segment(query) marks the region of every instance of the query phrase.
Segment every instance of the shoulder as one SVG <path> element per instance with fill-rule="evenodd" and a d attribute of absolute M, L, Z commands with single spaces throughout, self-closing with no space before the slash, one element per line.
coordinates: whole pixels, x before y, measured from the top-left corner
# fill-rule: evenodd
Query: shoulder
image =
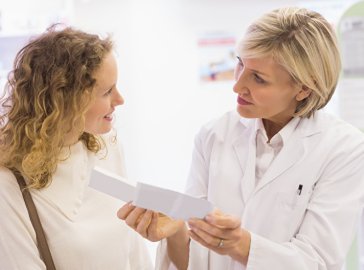
<path fill-rule="evenodd" d="M 341 157 L 355 159 L 363 161 L 364 159 L 364 133 L 355 127 L 335 116 L 324 112 L 316 112 L 314 116 L 308 119 L 303 119 L 302 124 L 300 128 L 305 137 L 315 137 L 318 144 L 316 149 L 319 149 L 323 152 L 329 153 L 334 157 Z"/>
<path fill-rule="evenodd" d="M 19 187 L 17 183 L 17 181 L 13 173 L 7 168 L 0 166 L 0 194 L 2 195 L 8 191 L 13 190 L 17 190 Z"/>
<path fill-rule="evenodd" d="M 312 130 L 317 130 L 321 132 L 326 138 L 336 142 L 346 140 L 348 144 L 350 140 L 354 143 L 364 143 L 364 133 L 354 126 L 331 114 L 319 111 L 315 113 L 312 120 L 306 120 L 308 123 L 305 128 L 309 131 Z"/>
<path fill-rule="evenodd" d="M 17 204 L 17 202 L 22 200 L 22 196 L 21 193 L 20 188 L 14 175 L 10 170 L 4 167 L 0 167 L 0 201 L 2 206 L 7 205 L 14 204 L 12 203 Z"/>

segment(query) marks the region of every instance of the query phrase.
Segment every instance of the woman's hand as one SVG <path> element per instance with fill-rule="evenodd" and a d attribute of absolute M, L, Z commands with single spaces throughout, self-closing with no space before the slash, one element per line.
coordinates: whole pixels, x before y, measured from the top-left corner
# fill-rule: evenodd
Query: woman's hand
<path fill-rule="evenodd" d="M 117 214 L 120 219 L 125 220 L 126 224 L 132 228 L 145 238 L 153 242 L 158 241 L 162 239 L 167 238 L 175 234 L 185 226 L 183 220 L 175 220 L 163 214 L 141 208 L 134 206 L 130 203 L 126 203 L 122 208 L 120 208 Z"/>
<path fill-rule="evenodd" d="M 202 245 L 222 255 L 227 255 L 245 265 L 246 265 L 248 259 L 251 239 L 249 232 L 241 228 L 241 223 L 239 219 L 230 215 L 226 215 L 217 210 L 206 216 L 204 220 L 200 219 L 190 219 L 188 223 L 190 227 L 190 237 Z"/>

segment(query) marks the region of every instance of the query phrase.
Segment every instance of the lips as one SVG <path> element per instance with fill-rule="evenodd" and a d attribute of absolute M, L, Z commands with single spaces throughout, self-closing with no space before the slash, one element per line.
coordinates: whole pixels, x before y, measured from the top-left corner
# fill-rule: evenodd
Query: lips
<path fill-rule="evenodd" d="M 250 105 L 253 104 L 245 100 L 239 96 L 237 97 L 237 101 L 239 105 Z"/>
<path fill-rule="evenodd" d="M 105 119 L 111 121 L 113 118 L 113 110 L 112 112 L 104 116 Z"/>

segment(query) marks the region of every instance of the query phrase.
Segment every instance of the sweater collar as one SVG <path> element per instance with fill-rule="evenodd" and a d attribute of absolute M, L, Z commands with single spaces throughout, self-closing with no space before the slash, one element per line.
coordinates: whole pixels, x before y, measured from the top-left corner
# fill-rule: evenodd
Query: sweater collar
<path fill-rule="evenodd" d="M 56 171 L 52 178 L 52 183 L 47 187 L 43 189 L 34 191 L 34 194 L 43 198 L 47 202 L 57 208 L 70 220 L 75 220 L 80 210 L 84 197 L 85 191 L 89 183 L 90 175 L 95 163 L 95 154 L 87 150 L 87 149 L 83 142 L 80 141 L 71 146 L 63 148 L 61 152 L 61 161 L 58 163 Z"/>

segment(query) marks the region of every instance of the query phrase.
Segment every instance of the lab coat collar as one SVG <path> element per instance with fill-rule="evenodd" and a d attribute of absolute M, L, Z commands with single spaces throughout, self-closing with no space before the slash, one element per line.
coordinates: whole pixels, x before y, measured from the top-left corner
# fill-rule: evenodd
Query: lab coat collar
<path fill-rule="evenodd" d="M 316 111 L 310 118 L 301 118 L 301 120 L 298 126 L 297 127 L 302 135 L 303 137 L 307 137 L 320 133 L 326 128 L 323 123 L 327 122 L 319 120 L 328 116 L 329 115 L 320 111 Z"/>
<path fill-rule="evenodd" d="M 248 127 L 253 121 L 254 123 L 254 119 L 244 118 L 245 117 L 240 117 L 240 122 L 244 127 Z"/>
<path fill-rule="evenodd" d="M 283 145 L 287 144 L 291 134 L 293 133 L 301 119 L 300 117 L 295 117 L 290 120 L 279 132 L 272 137 L 269 143 L 269 144 L 274 145 Z M 255 136 L 259 136 L 258 131 L 262 137 L 262 140 L 264 137 L 264 143 L 268 142 L 268 137 L 264 126 L 263 119 L 259 118 L 255 120 L 255 128 L 257 135 Z"/>
<path fill-rule="evenodd" d="M 298 122 L 293 122 L 291 127 L 295 127 L 289 135 L 289 140 L 286 141 L 284 146 L 278 155 L 273 161 L 271 165 L 262 178 L 255 189 L 254 194 L 258 191 L 263 187 L 275 179 L 299 161 L 305 154 L 309 150 L 307 146 L 310 142 L 312 137 L 320 133 L 323 127 L 318 125 L 317 117 L 313 117 L 312 119 L 302 118 L 296 121 Z"/>
<path fill-rule="evenodd" d="M 75 220 L 79 212 L 84 198 L 84 194 L 89 182 L 90 175 L 95 161 L 95 154 L 87 150 L 87 149 L 83 142 L 80 141 L 74 145 L 62 149 L 61 158 L 62 161 L 58 163 L 56 171 L 52 178 L 51 185 L 43 189 L 34 191 L 35 195 L 41 197 L 49 203 L 60 210 L 66 217 L 72 221 Z"/>
<path fill-rule="evenodd" d="M 290 138 L 284 142 L 286 144 L 281 151 L 256 187 L 255 186 L 256 147 L 256 132 L 257 130 L 256 119 L 252 119 L 240 118 L 239 134 L 235 138 L 233 142 L 233 146 L 243 172 L 243 177 L 241 185 L 241 190 L 244 202 L 246 203 L 250 197 L 264 186 L 273 180 L 295 164 L 303 155 L 305 151 L 305 146 L 306 140 L 313 135 L 320 133 L 324 127 L 320 126 L 317 120 L 320 114 L 316 113 L 311 119 L 301 118 L 295 118 L 291 124 L 292 130 L 283 136 Z"/>
<path fill-rule="evenodd" d="M 302 136 L 310 136 L 321 132 L 324 128 L 324 126 L 322 126 L 322 121 L 320 126 L 318 119 L 323 117 L 324 113 L 322 112 L 315 112 L 310 118 L 306 118 L 296 117 L 290 122 L 294 128 L 295 130 L 299 126 L 300 131 L 299 131 Z M 259 127 L 257 125 L 256 121 L 261 119 L 251 118 L 246 118 L 240 117 L 239 120 L 240 124 L 244 127 L 244 129 L 250 128 L 254 128 L 256 132 Z M 288 136 L 291 134 L 287 135 Z"/>

